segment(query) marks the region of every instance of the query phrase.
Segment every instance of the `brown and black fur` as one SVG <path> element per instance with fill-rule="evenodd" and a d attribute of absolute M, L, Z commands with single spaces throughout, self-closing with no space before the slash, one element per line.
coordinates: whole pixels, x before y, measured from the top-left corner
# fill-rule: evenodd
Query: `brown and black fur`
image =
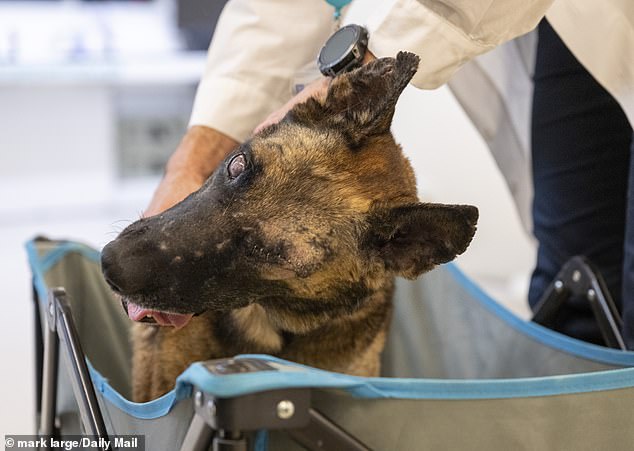
<path fill-rule="evenodd" d="M 477 208 L 419 203 L 413 170 L 389 130 L 398 97 L 417 69 L 418 56 L 401 52 L 396 58 L 383 58 L 333 80 L 326 96 L 295 106 L 281 122 L 265 130 L 235 150 L 197 192 L 162 214 L 135 222 L 104 249 L 102 260 L 106 278 L 121 296 L 150 309 L 199 314 L 182 330 L 136 323 L 134 328 L 133 399 L 143 402 L 169 391 L 178 375 L 192 362 L 244 353 L 266 353 L 321 368 L 357 375 L 378 375 L 380 355 L 390 320 L 394 276 L 413 278 L 465 251 L 475 231 Z M 244 154 L 248 168 L 238 177 L 230 179 L 226 167 L 237 154 Z"/>

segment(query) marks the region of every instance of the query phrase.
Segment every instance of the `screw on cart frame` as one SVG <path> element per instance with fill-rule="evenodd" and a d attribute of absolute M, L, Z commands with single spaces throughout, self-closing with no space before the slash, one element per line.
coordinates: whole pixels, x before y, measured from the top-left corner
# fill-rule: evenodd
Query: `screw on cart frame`
<path fill-rule="evenodd" d="M 209 435 L 211 430 L 217 431 L 211 443 L 213 451 L 247 451 L 247 441 L 245 433 L 261 429 L 278 430 L 285 430 L 291 438 L 310 451 L 330 450 L 355 451 L 370 451 L 367 447 L 316 410 L 310 407 L 311 390 L 307 388 L 295 388 L 273 390 L 230 398 L 216 398 L 196 388 L 194 395 L 195 415 L 187 434 L 181 451 L 200 451 L 208 448 L 200 446 L 201 428 L 206 427 Z M 263 371 L 275 371 L 274 367 L 263 361 L 253 358 L 223 359 L 205 362 L 204 366 L 211 374 L 218 375 Z"/>

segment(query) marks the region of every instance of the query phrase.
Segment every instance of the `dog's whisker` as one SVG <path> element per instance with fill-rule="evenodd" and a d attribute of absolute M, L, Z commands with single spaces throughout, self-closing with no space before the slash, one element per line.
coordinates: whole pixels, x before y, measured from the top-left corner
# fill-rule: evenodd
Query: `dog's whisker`
<path fill-rule="evenodd" d="M 222 213 L 223 218 L 226 214 L 230 206 L 235 198 L 235 194 L 236 193 L 232 194 L 230 201 L 227 204 Z"/>
<path fill-rule="evenodd" d="M 126 219 L 120 219 L 122 220 L 117 220 L 110 223 L 110 227 L 123 227 L 123 228 L 135 222 L 134 220 Z"/>

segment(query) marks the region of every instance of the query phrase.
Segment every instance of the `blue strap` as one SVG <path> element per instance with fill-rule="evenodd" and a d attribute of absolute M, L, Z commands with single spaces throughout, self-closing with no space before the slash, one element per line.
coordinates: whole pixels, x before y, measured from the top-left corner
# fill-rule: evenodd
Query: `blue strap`
<path fill-rule="evenodd" d="M 334 16 L 335 20 L 339 19 L 341 15 L 341 10 L 351 2 L 353 0 L 326 0 L 328 4 L 329 4 L 335 8 Z"/>
<path fill-rule="evenodd" d="M 254 451 L 269 451 L 268 440 L 268 430 L 264 429 L 259 429 L 256 434 L 254 446 Z"/>

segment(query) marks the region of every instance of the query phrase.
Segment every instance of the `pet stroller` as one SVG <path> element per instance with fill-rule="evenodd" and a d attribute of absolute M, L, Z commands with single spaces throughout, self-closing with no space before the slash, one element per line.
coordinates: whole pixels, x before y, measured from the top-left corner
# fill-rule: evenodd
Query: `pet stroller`
<path fill-rule="evenodd" d="M 634 450 L 634 352 L 587 344 L 518 318 L 488 297 L 453 265 L 443 265 L 414 282 L 399 280 L 396 289 L 394 319 L 383 360 L 384 378 L 361 378 L 319 370 L 264 355 L 250 355 L 193 364 L 179 377 L 173 391 L 148 403 L 131 403 L 128 329 L 130 323 L 100 275 L 99 252 L 79 243 L 38 239 L 26 244 L 33 273 L 36 325 L 38 424 L 42 435 L 88 434 L 103 437 L 133 434 L 144 435 L 146 450 L 370 450 Z M 592 296 L 611 344 L 620 344 L 615 321 L 591 272 L 583 265 L 563 271 L 541 313 L 544 317 L 577 284 Z"/>

